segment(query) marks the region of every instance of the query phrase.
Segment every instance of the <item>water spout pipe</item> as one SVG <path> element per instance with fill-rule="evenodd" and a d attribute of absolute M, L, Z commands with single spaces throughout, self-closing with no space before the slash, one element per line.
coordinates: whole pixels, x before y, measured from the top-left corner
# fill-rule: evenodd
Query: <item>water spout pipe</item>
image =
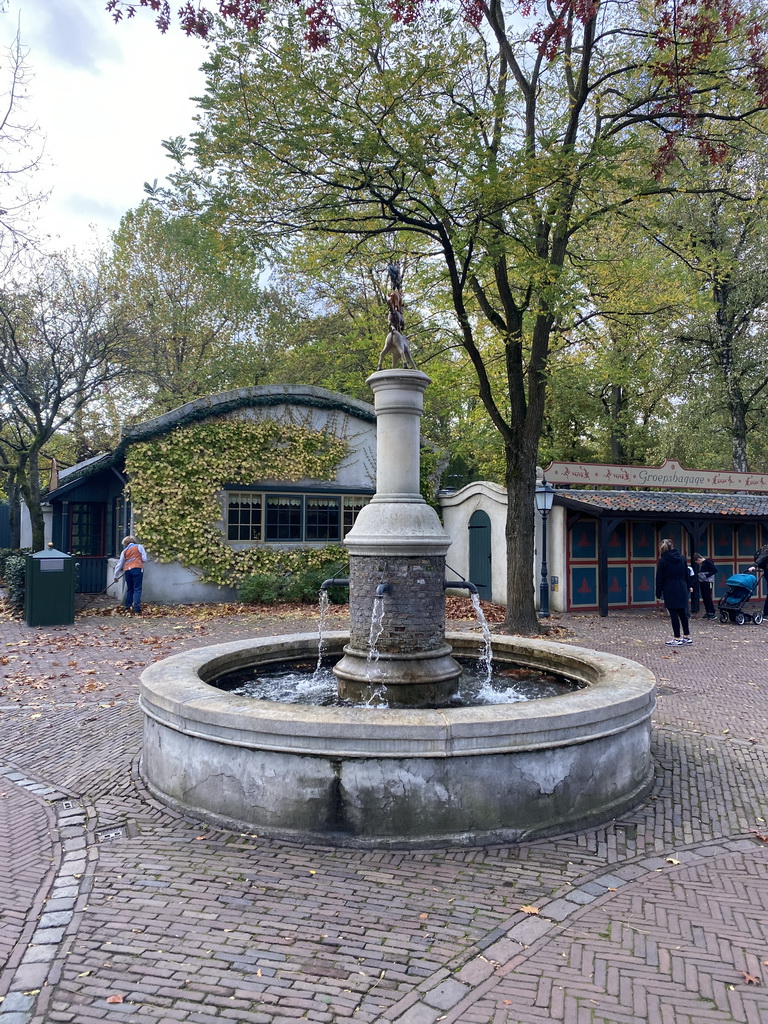
<path fill-rule="evenodd" d="M 462 580 L 457 581 L 444 581 L 444 589 L 467 589 L 470 594 L 480 594 L 477 587 L 473 582 Z"/>
<path fill-rule="evenodd" d="M 391 584 L 387 582 L 383 582 L 378 585 L 377 586 L 375 594 L 377 598 L 383 597 L 383 595 L 391 592 Z"/>
<path fill-rule="evenodd" d="M 349 586 L 350 582 L 349 578 L 340 578 L 336 577 L 325 580 L 321 583 L 320 588 L 321 591 L 327 591 L 330 586 Z"/>

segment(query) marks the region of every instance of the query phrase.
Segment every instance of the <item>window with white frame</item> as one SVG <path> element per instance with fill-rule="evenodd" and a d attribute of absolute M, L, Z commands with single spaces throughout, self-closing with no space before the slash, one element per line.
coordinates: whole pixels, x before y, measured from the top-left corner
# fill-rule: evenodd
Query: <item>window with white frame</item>
<path fill-rule="evenodd" d="M 231 541 L 260 541 L 262 537 L 262 518 L 263 498 L 262 494 L 247 492 L 229 493 L 227 507 L 227 538 Z"/>
<path fill-rule="evenodd" d="M 354 525 L 358 515 L 361 510 L 370 500 L 370 496 L 364 495 L 345 495 L 343 498 L 343 535 L 345 538 Z"/>
<path fill-rule="evenodd" d="M 337 541 L 341 539 L 340 524 L 340 496 L 315 496 L 307 495 L 306 502 L 305 538 L 308 541 Z"/>
<path fill-rule="evenodd" d="M 329 543 L 338 542 L 349 533 L 360 511 L 370 500 L 370 495 L 291 494 L 248 491 L 229 491 L 226 496 L 225 509 L 225 528 L 228 541 L 235 543 L 265 542 L 270 543 Z"/>

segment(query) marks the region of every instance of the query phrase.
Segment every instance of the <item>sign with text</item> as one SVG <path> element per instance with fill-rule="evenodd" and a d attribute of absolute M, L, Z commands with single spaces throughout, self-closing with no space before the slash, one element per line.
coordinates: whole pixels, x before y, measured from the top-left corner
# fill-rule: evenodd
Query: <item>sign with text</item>
<path fill-rule="evenodd" d="M 570 484 L 584 486 L 642 487 L 649 488 L 710 490 L 768 492 L 768 474 L 743 473 L 728 471 L 711 471 L 687 469 L 674 460 L 667 460 L 659 467 L 630 466 L 552 461 L 544 471 L 544 477 L 550 484 Z"/>

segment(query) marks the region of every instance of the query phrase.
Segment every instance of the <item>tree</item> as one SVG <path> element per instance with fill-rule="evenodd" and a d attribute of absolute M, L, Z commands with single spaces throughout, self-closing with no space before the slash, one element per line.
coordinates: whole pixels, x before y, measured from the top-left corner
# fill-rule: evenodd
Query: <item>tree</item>
<path fill-rule="evenodd" d="M 293 239 L 316 232 L 337 238 L 398 238 L 398 249 L 419 260 L 419 278 L 442 287 L 462 345 L 474 370 L 479 396 L 503 444 L 508 508 L 506 535 L 508 572 L 506 629 L 530 632 L 537 628 L 532 581 L 535 467 L 544 414 L 551 337 L 573 302 L 572 260 L 584 228 L 676 186 L 662 177 L 685 140 L 711 159 L 723 158 L 731 124 L 747 121 L 768 101 L 765 36 L 729 2 L 630 4 L 560 0 L 554 3 L 465 0 L 462 19 L 445 7 L 403 1 L 390 13 L 362 0 L 332 10 L 321 2 L 298 13 L 294 5 L 222 4 L 221 11 L 251 30 L 268 17 L 264 32 L 224 31 L 208 65 L 209 82 L 193 153 L 201 171 L 176 176 L 180 194 L 192 190 L 222 217 L 222 224 L 283 253 Z M 185 28 L 206 35 L 212 27 L 204 8 L 189 4 Z M 127 5 L 111 0 L 113 14 Z"/>
<path fill-rule="evenodd" d="M 658 458 L 661 430 L 686 387 L 691 367 L 677 346 L 668 344 L 691 309 L 690 279 L 675 259 L 656 245 L 639 224 L 620 218 L 613 224 L 601 224 L 588 245 L 586 231 L 578 259 L 578 275 L 584 289 L 574 322 L 554 340 L 548 375 L 548 394 L 544 436 L 541 445 L 541 465 L 545 465 L 549 458 L 636 464 Z"/>
<path fill-rule="evenodd" d="M 19 247 L 29 239 L 23 216 L 43 198 L 42 194 L 29 191 L 30 178 L 39 163 L 42 152 L 42 145 L 37 127 L 24 119 L 23 113 L 30 76 L 26 64 L 26 53 L 18 32 L 12 44 L 5 51 L 5 60 L 0 83 L 0 264 L 7 272 L 12 259 Z"/>
<path fill-rule="evenodd" d="M 128 357 L 126 330 L 113 313 L 113 299 L 103 265 L 79 266 L 61 256 L 39 258 L 22 280 L 6 282 L 0 291 L 0 408 L 3 420 L 0 436 L 0 464 L 13 488 L 19 488 L 31 516 L 33 548 L 40 550 L 44 542 L 44 526 L 41 505 L 41 458 L 49 441 L 72 421 L 88 402 L 97 398 L 105 387 L 123 373 Z"/>
<path fill-rule="evenodd" d="M 124 399 L 129 407 L 140 408 L 142 414 L 166 411 L 197 397 L 230 388 L 260 383 L 266 372 L 265 336 L 276 329 L 274 313 L 279 303 L 277 297 L 257 287 L 258 269 L 253 257 L 229 251 L 223 238 L 201 219 L 163 210 L 160 205 L 149 200 L 125 214 L 113 238 L 111 267 L 124 321 L 130 325 L 138 341 L 131 377 L 132 394 Z"/>
<path fill-rule="evenodd" d="M 749 434 L 764 431 L 764 415 L 768 389 L 768 280 L 765 271 L 765 253 L 768 242 L 768 163 L 763 153 L 734 146 L 724 161 L 715 167 L 704 166 L 692 160 L 686 178 L 695 185 L 706 179 L 710 192 L 694 201 L 686 193 L 666 202 L 649 226 L 658 244 L 666 249 L 689 275 L 691 293 L 698 298 L 684 317 L 680 317 L 673 336 L 687 355 L 691 370 L 685 402 L 697 404 L 697 395 L 705 394 L 708 413 L 714 425 L 722 420 L 729 436 L 728 460 L 735 471 L 749 472 Z"/>

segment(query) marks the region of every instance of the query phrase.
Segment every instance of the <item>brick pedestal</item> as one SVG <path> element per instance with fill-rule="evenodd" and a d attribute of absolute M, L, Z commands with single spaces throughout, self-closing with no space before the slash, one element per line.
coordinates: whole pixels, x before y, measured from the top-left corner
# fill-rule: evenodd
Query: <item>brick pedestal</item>
<path fill-rule="evenodd" d="M 340 696 L 357 702 L 368 699 L 377 688 L 386 686 L 386 698 L 390 705 L 415 706 L 444 703 L 455 693 L 460 668 L 451 655 L 451 647 L 445 642 L 444 555 L 404 556 L 360 556 L 350 557 L 350 642 L 345 649 L 345 657 L 336 668 Z M 384 594 L 380 634 L 376 642 L 377 660 L 369 659 L 371 625 L 377 587 L 384 582 L 389 587 Z"/>

